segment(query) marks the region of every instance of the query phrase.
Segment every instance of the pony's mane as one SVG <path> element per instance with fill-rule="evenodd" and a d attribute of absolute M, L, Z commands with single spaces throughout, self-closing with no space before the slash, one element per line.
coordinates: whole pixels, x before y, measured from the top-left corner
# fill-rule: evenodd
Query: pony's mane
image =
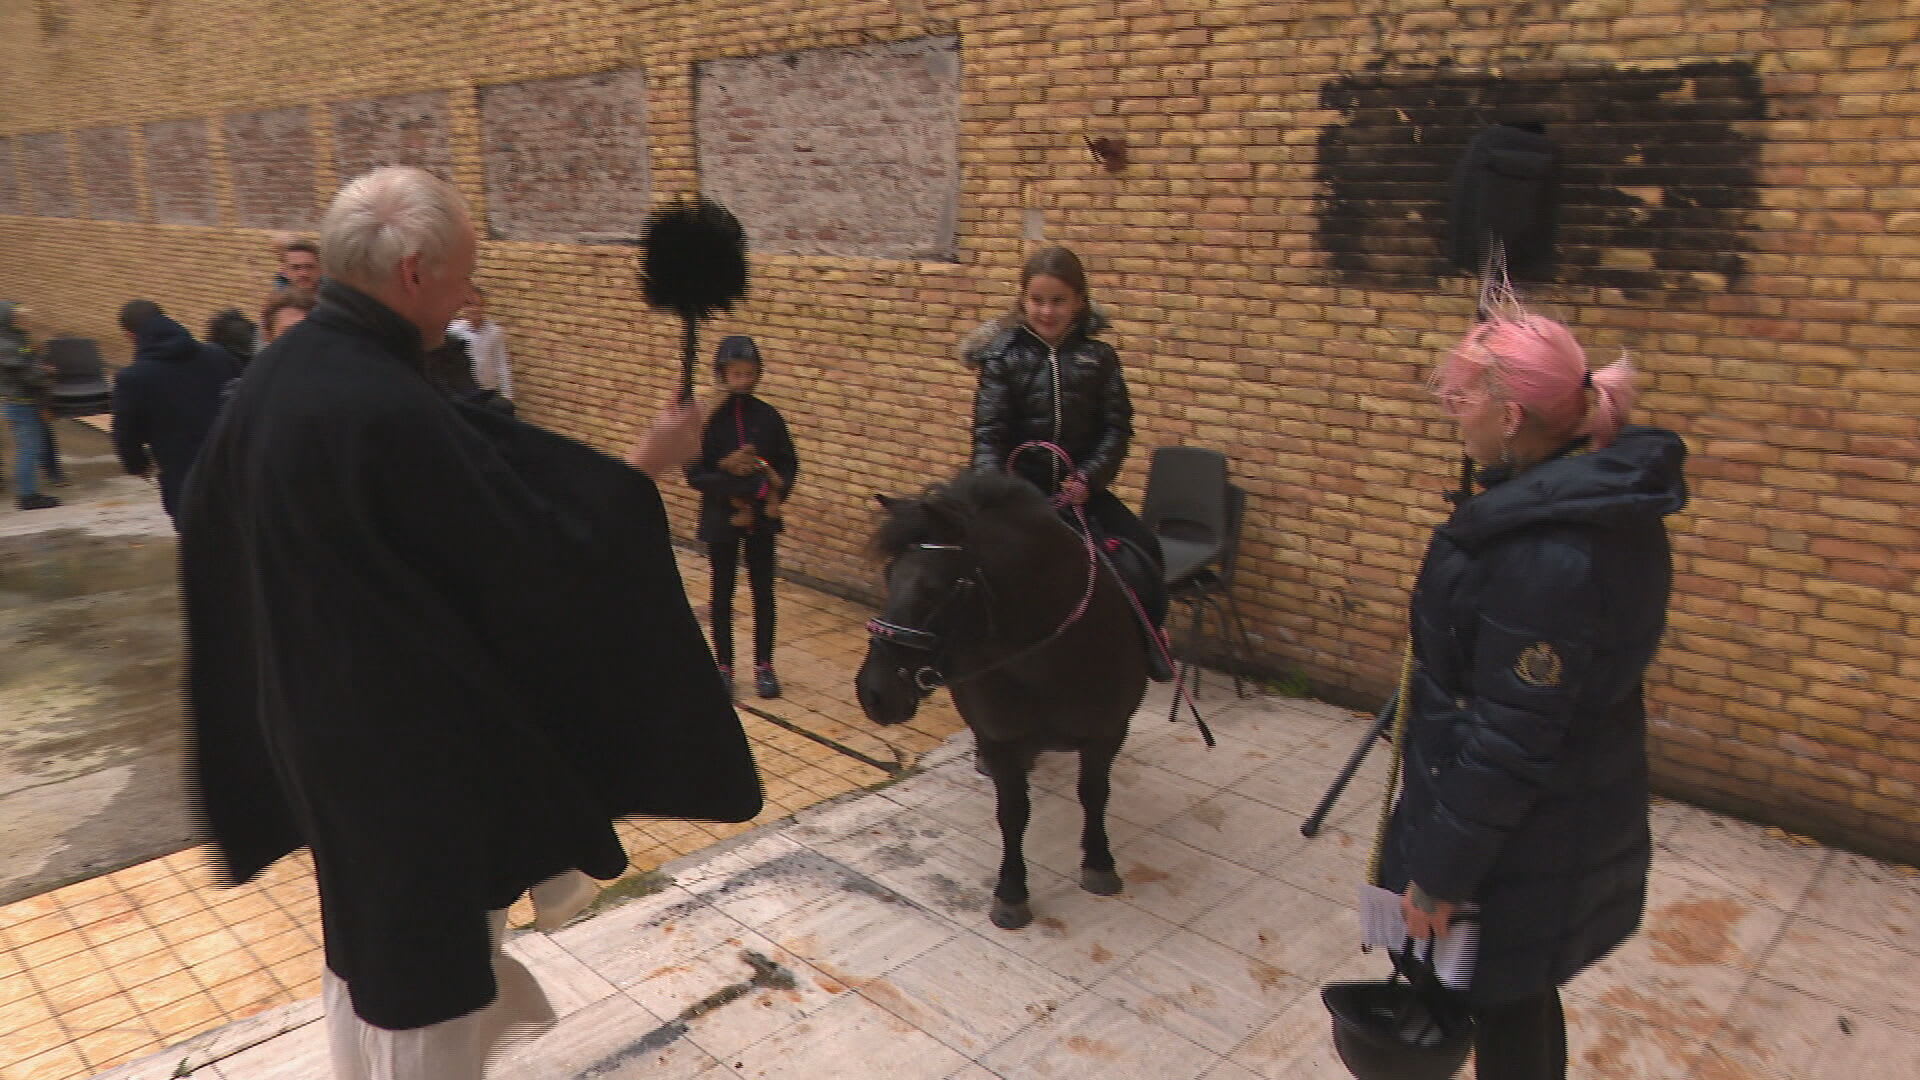
<path fill-rule="evenodd" d="M 956 523 L 963 525 L 979 514 L 1023 508 L 1044 510 L 1047 506 L 1039 490 L 1025 479 L 1000 473 L 966 472 L 947 483 L 930 487 L 917 499 L 896 501 L 874 536 L 873 548 L 882 559 L 896 556 L 915 543 L 953 542 L 959 538 L 952 535 Z"/>

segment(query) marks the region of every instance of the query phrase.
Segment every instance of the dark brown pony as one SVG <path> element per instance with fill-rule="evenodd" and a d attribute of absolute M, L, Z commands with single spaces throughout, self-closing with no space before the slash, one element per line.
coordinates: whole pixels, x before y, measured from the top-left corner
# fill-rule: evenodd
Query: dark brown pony
<path fill-rule="evenodd" d="M 1077 751 L 1080 755 L 1079 799 L 1084 810 L 1082 888 L 1103 896 L 1122 890 L 1104 826 L 1111 767 L 1144 694 L 1146 675 L 1141 638 L 1125 595 L 1111 571 L 1029 482 L 997 475 L 969 474 L 920 498 L 879 499 L 888 512 L 873 545 L 886 562 L 886 613 L 869 623 L 870 646 L 855 683 L 866 716 L 881 726 L 906 722 L 936 687 L 947 687 L 961 715 L 975 734 L 981 763 L 994 782 L 1003 853 L 991 918 L 1002 929 L 1024 928 L 1032 919 L 1022 844 L 1030 814 L 1028 771 L 1041 751 Z"/>

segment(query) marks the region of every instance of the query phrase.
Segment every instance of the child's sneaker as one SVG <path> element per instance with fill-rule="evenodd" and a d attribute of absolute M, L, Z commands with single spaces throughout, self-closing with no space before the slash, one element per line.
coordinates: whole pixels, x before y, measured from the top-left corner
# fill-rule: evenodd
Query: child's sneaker
<path fill-rule="evenodd" d="M 738 694 L 731 668 L 725 665 L 718 665 L 718 671 L 730 701 L 738 701 Z"/>
<path fill-rule="evenodd" d="M 758 695 L 763 698 L 771 699 L 780 697 L 782 692 L 781 686 L 771 666 L 767 665 L 756 665 L 755 674 L 755 685 Z"/>

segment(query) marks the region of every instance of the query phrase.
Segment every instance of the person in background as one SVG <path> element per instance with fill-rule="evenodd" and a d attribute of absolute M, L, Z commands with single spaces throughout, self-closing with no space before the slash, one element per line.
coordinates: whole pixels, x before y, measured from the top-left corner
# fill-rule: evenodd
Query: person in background
<path fill-rule="evenodd" d="M 32 346 L 30 314 L 23 305 L 0 301 L 0 413 L 11 430 L 15 451 L 14 474 L 18 510 L 50 509 L 62 505 L 59 499 L 39 491 L 38 474 L 48 466 L 44 460 L 50 448 L 43 402 L 54 373 Z"/>
<path fill-rule="evenodd" d="M 319 248 L 315 242 L 305 239 L 292 239 L 282 246 L 279 278 L 285 280 L 283 285 L 276 279 L 276 288 L 295 288 L 313 292 L 318 290 L 321 280 L 321 268 Z"/>
<path fill-rule="evenodd" d="M 209 320 L 204 340 L 225 350 L 243 370 L 252 360 L 260 332 L 258 327 L 237 308 L 228 308 L 216 314 Z"/>
<path fill-rule="evenodd" d="M 1480 1080 L 1559 1080 L 1567 1075 L 1567 1040 L 1558 987 L 1622 943 L 1642 920 L 1651 859 L 1644 675 L 1664 630 L 1673 569 L 1665 518 L 1686 504 L 1685 445 L 1673 431 L 1625 425 L 1635 400 L 1634 371 L 1625 359 L 1595 371 L 1565 325 L 1522 312 L 1477 325 L 1440 364 L 1433 384 L 1478 471 L 1479 493 L 1464 497 L 1432 537 L 1411 598 L 1412 667 L 1404 698 L 1403 788 L 1382 840 L 1381 885 L 1402 894 L 1402 911 L 1414 939 L 1445 936 L 1462 905 L 1478 905 L 1479 943 L 1466 1001 L 1475 1019 L 1475 1069 Z"/>
<path fill-rule="evenodd" d="M 496 321 L 489 319 L 483 292 L 476 286 L 472 290 L 460 318 L 455 319 L 448 327 L 448 334 L 464 339 L 471 361 L 474 380 L 480 389 L 493 391 L 509 401 L 513 398 L 512 377 L 504 328 Z"/>
<path fill-rule="evenodd" d="M 287 247 L 300 238 L 295 233 L 286 231 L 277 231 L 270 234 L 270 248 L 275 261 L 275 269 L 271 289 L 276 291 L 290 287 L 292 283 L 284 269 L 284 259 Z"/>
<path fill-rule="evenodd" d="M 132 300 L 122 307 L 118 321 L 134 346 L 134 361 L 116 375 L 112 394 L 114 446 L 127 474 L 157 480 L 164 509 L 178 526 L 179 500 L 202 445 L 219 412 L 225 387 L 240 374 L 240 366 L 225 349 L 196 341 L 184 327 L 164 314 L 158 305 L 148 300 Z"/>
<path fill-rule="evenodd" d="M 707 419 L 698 460 L 686 467 L 687 482 L 702 495 L 697 537 L 707 545 L 710 568 L 710 627 L 717 663 L 730 693 L 733 688 L 734 648 L 732 628 L 732 607 L 738 565 L 744 552 L 754 605 L 754 685 L 761 698 L 776 698 L 783 692 L 773 666 L 775 635 L 775 538 L 783 526 L 783 506 L 797 475 L 798 459 L 784 420 L 776 408 L 754 395 L 763 370 L 761 355 L 752 337 L 738 335 L 726 337 L 717 347 L 714 365 L 716 379 L 728 394 Z"/>

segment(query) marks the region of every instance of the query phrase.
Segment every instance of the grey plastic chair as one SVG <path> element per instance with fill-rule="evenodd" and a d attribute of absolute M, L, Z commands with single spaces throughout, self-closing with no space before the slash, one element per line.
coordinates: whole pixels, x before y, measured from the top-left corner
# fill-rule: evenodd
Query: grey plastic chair
<path fill-rule="evenodd" d="M 47 340 L 42 353 L 55 370 L 47 401 L 48 408 L 54 415 L 68 418 L 102 414 L 111 411 L 109 384 L 105 377 L 105 368 L 96 342 L 91 338 L 61 337 Z"/>
<path fill-rule="evenodd" d="M 1162 545 L 1170 603 L 1189 603 L 1193 615 L 1175 684 L 1172 708 L 1177 709 L 1182 687 L 1197 697 L 1201 670 L 1195 665 L 1210 612 L 1214 617 L 1226 649 L 1237 696 L 1248 696 L 1241 672 L 1249 667 L 1253 650 L 1231 590 L 1246 493 L 1228 481 L 1225 455 L 1202 447 L 1157 447 L 1151 460 L 1142 516 L 1143 523 L 1157 535 Z"/>
<path fill-rule="evenodd" d="M 1227 534 L 1227 467 L 1223 453 L 1199 447 L 1173 446 L 1156 448 L 1151 459 L 1142 515 L 1143 524 L 1160 539 L 1165 567 L 1165 580 L 1170 590 L 1181 588 L 1187 580 L 1218 558 Z"/>

